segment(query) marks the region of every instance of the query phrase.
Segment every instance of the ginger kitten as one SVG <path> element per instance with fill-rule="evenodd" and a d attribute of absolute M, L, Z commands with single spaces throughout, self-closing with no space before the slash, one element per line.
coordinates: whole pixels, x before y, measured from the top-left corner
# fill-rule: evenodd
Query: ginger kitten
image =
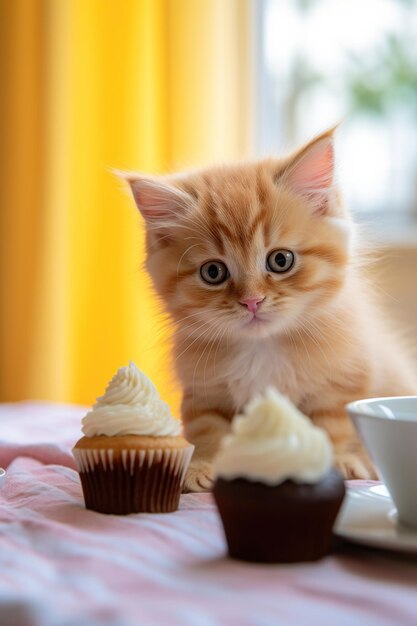
<path fill-rule="evenodd" d="M 337 465 L 347 478 L 374 478 L 374 470 L 357 439 L 343 408 L 347 402 L 364 397 L 417 394 L 417 382 L 410 363 L 373 302 L 359 262 L 360 254 L 352 222 L 334 182 L 333 131 L 327 131 L 287 158 L 216 167 L 163 177 L 126 175 L 147 229 L 147 267 L 157 291 L 174 323 L 175 364 L 183 389 L 182 415 L 186 437 L 197 446 L 186 481 L 187 491 L 209 490 L 212 480 L 211 460 L 232 419 L 254 394 L 273 384 L 315 423 L 325 428 L 333 441 Z"/>

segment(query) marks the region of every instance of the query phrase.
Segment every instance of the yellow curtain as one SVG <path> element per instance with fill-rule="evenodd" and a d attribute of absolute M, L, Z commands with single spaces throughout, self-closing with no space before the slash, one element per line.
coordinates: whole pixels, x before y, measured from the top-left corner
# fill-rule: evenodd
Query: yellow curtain
<path fill-rule="evenodd" d="M 0 9 L 1 94 L 0 105 L 1 156 L 0 169 L 1 216 L 0 239 L 1 318 L 0 323 L 0 401 L 32 398 L 91 403 L 117 368 L 132 359 L 156 382 L 163 396 L 177 409 L 178 395 L 170 371 L 167 331 L 142 265 L 144 256 L 143 226 L 131 200 L 109 170 L 113 168 L 159 172 L 244 156 L 250 147 L 250 61 L 250 0 L 1 0 Z"/>

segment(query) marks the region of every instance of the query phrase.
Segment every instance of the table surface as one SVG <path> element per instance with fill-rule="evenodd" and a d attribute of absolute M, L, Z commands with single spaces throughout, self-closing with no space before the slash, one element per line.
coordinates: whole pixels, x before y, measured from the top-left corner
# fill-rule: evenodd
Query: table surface
<path fill-rule="evenodd" d="M 335 626 L 386 626 L 417 625 L 417 559 L 410 556 L 357 547 L 340 542 L 330 556 L 314 564 L 276 565 L 248 564 L 227 559 L 225 542 L 219 518 L 210 494 L 183 494 L 178 512 L 164 515 L 141 514 L 122 517 L 103 515 L 85 510 L 79 480 L 70 451 L 80 434 L 80 420 L 86 410 L 82 407 L 26 402 L 0 405 L 0 466 L 7 467 L 7 477 L 0 495 L 0 626 L 144 625 L 213 626 L 217 625 L 250 626 L 330 625 Z"/>

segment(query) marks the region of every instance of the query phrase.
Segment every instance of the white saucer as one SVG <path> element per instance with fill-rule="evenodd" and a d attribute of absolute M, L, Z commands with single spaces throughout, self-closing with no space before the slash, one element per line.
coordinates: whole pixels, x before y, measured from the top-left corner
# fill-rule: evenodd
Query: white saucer
<path fill-rule="evenodd" d="M 348 488 L 344 503 L 336 521 L 334 531 L 337 536 L 352 542 L 379 548 L 417 554 L 417 529 L 412 529 L 398 522 L 396 508 L 387 490 L 384 485 L 379 485 L 360 488 Z"/>

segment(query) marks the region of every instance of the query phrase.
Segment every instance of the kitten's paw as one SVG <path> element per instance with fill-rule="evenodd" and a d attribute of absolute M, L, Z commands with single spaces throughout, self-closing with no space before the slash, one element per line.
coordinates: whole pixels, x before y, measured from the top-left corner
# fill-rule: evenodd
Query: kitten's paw
<path fill-rule="evenodd" d="M 335 464 L 337 468 L 347 480 L 353 479 L 372 480 L 378 480 L 378 476 L 374 467 L 368 458 L 364 456 L 350 452 L 336 452 L 335 457 Z"/>
<path fill-rule="evenodd" d="M 213 483 L 213 472 L 212 465 L 206 461 L 196 460 L 190 463 L 186 476 L 183 488 L 183 493 L 194 492 L 204 492 L 211 491 Z"/>

